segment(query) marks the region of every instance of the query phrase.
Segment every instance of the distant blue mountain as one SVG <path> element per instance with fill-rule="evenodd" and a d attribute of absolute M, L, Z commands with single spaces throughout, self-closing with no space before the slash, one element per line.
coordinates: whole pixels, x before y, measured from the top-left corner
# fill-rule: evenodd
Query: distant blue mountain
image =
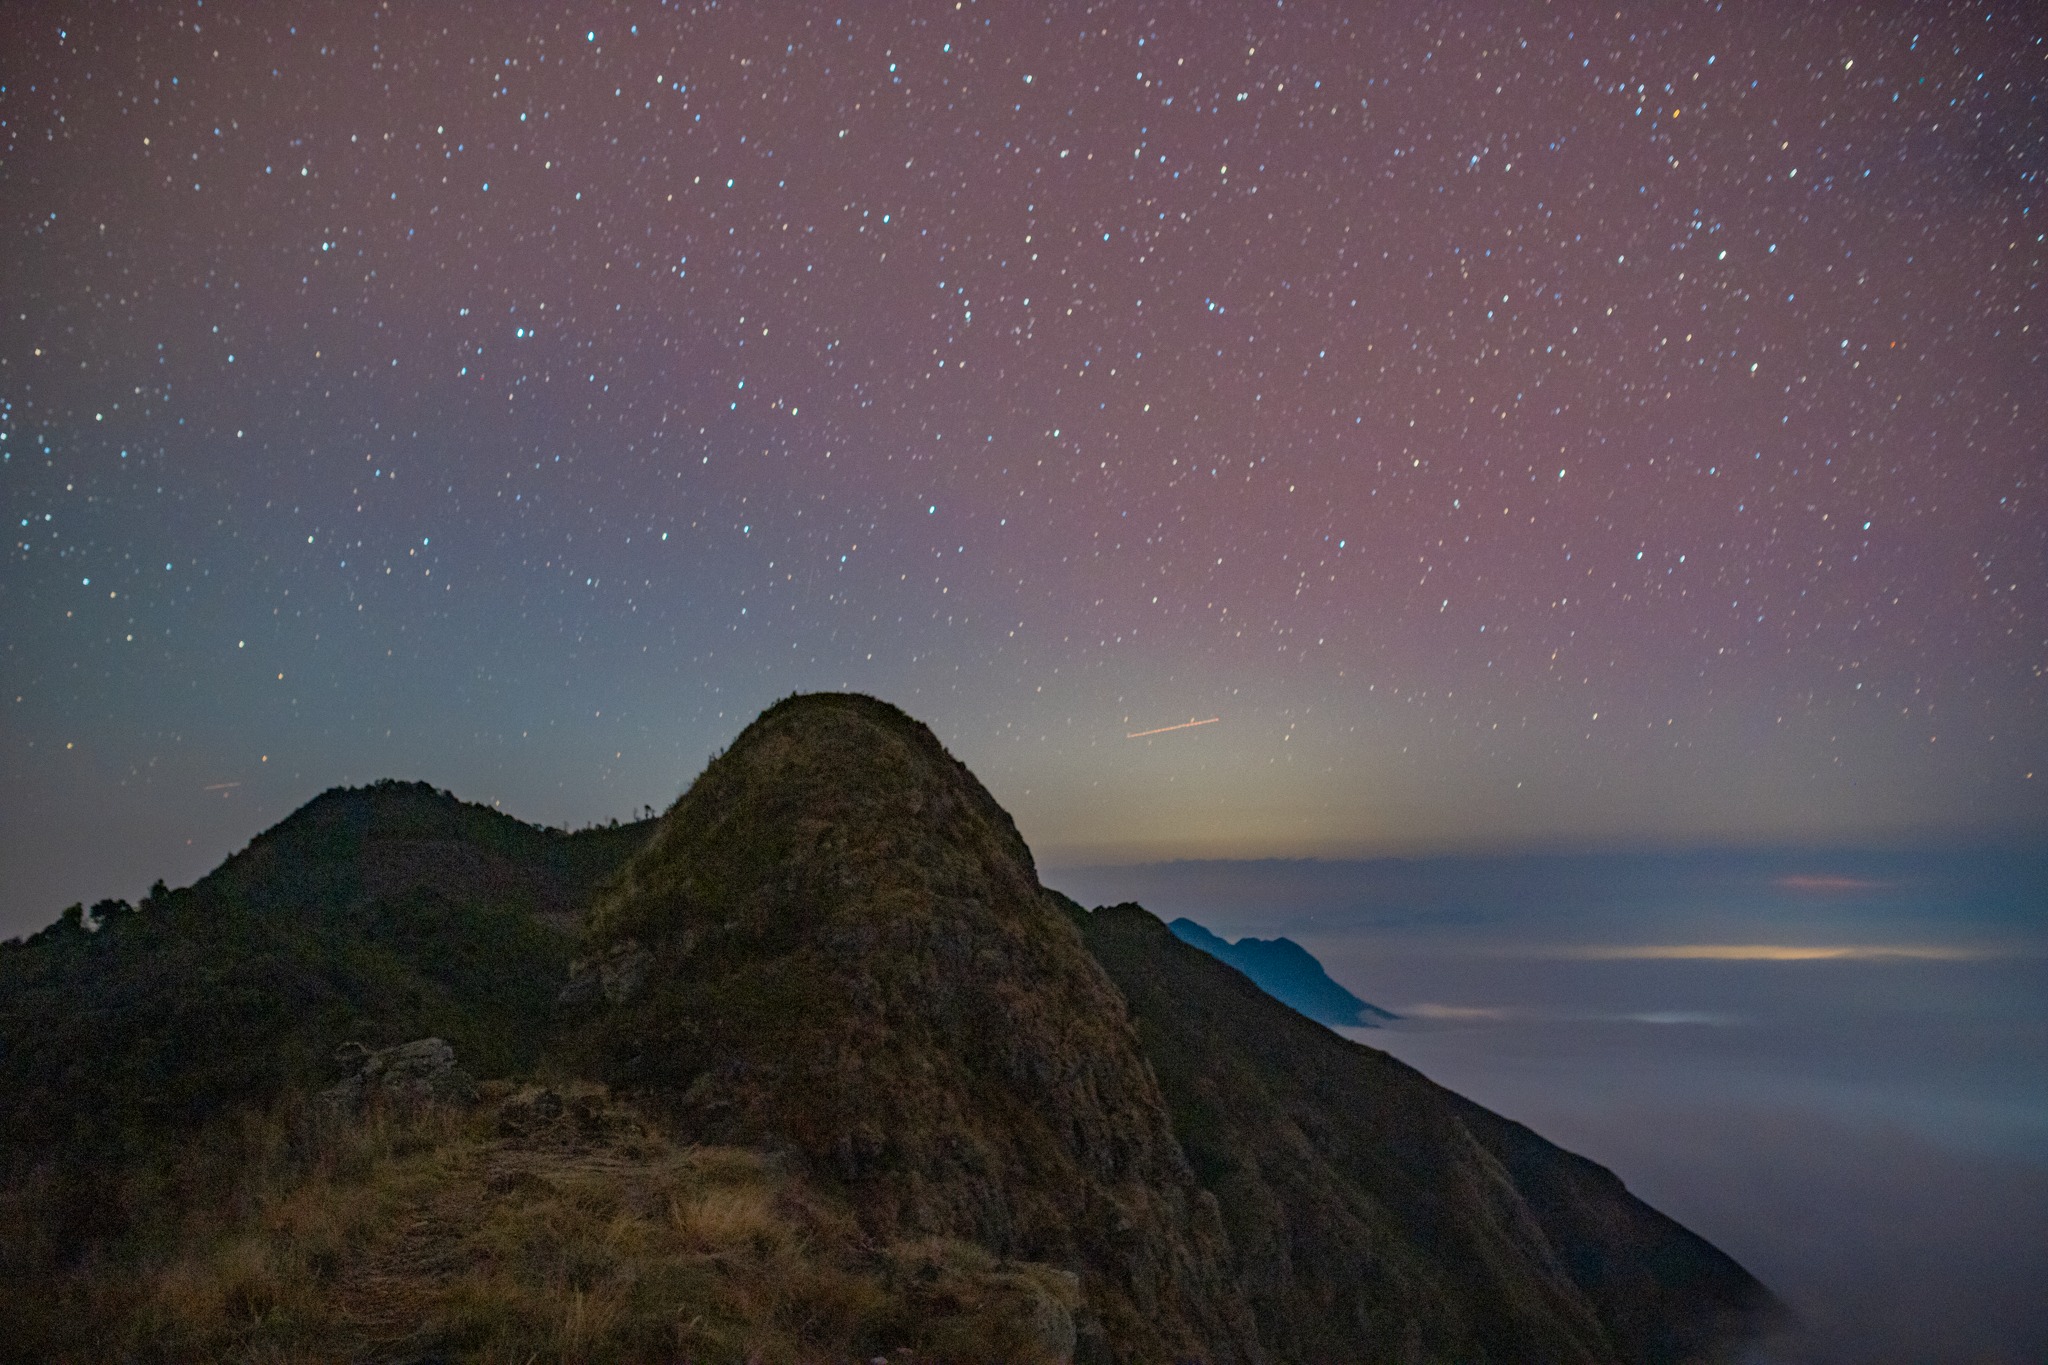
<path fill-rule="evenodd" d="M 1267 993 L 1310 1019 L 1332 1026 L 1377 1027 L 1379 1021 L 1400 1017 L 1362 1000 L 1330 978 L 1318 960 L 1298 944 L 1284 937 L 1268 940 L 1246 937 L 1232 944 L 1191 919 L 1181 917 L 1167 926 L 1178 938 L 1239 970 Z"/>

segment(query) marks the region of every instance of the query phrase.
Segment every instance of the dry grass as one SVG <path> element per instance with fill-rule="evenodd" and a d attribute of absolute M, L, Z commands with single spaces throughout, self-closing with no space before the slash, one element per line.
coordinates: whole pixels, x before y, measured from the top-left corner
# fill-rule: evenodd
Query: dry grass
<path fill-rule="evenodd" d="M 1075 1278 L 1050 1267 L 1001 1262 L 978 1248 L 945 1240 L 879 1247 L 866 1243 L 848 1210 L 752 1150 L 676 1146 L 592 1087 L 566 1089 L 559 1112 L 531 1086 L 468 1110 L 379 1111 L 329 1128 L 296 1172 L 268 1171 L 242 1197 L 247 1216 L 199 1230 L 123 1296 L 96 1348 L 125 1359 L 291 1362 L 439 1358 L 511 1363 L 671 1360 L 787 1362 L 871 1358 L 1056 1360 L 1072 1349 Z"/>

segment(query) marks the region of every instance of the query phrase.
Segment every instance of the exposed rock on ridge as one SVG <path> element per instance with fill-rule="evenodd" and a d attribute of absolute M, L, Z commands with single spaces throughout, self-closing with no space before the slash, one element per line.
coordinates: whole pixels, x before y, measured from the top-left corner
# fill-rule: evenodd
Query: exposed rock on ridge
<path fill-rule="evenodd" d="M 372 1050 L 359 1043 L 347 1043 L 337 1051 L 337 1060 L 353 1068 L 350 1075 L 321 1093 L 321 1100 L 337 1111 L 352 1112 L 377 1099 L 405 1105 L 463 1101 L 475 1096 L 474 1080 L 457 1065 L 454 1048 L 441 1038 L 425 1038 L 388 1048 Z"/>

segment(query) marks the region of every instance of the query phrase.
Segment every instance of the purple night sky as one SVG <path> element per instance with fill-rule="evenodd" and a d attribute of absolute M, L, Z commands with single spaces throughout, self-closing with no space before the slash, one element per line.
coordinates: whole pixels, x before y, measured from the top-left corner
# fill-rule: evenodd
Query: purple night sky
<path fill-rule="evenodd" d="M 37 927 L 67 902 L 186 881 L 329 784 L 414 776 L 534 820 L 576 825 L 666 804 L 758 708 L 793 690 L 848 686 L 920 716 L 991 786 L 1047 860 L 2037 834 L 2048 826 L 2048 366 L 2044 366 L 2045 28 L 2028 6 L 1287 4 L 10 5 L 0 24 L 0 495 L 12 537 L 0 586 L 1 933 Z"/>

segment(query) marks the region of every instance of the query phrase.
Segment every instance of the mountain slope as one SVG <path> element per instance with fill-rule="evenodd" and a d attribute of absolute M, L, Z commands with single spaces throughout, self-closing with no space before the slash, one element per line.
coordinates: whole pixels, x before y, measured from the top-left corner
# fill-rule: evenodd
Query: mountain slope
<path fill-rule="evenodd" d="M 875 1237 L 946 1236 L 970 1239 L 1002 1255 L 1071 1267 L 1083 1280 L 1083 1352 L 1129 1360 L 1261 1358 L 1242 1297 L 1221 1272 L 1224 1251 L 1213 1208 L 1192 1181 L 1118 996 L 1067 917 L 1042 896 L 1029 853 L 1008 816 L 922 724 L 869 697 L 795 697 L 767 711 L 692 785 L 592 917 L 592 945 L 600 954 L 645 960 L 629 998 L 599 1004 L 583 1035 L 592 1066 L 694 1140 L 779 1148 L 846 1191 Z"/>
<path fill-rule="evenodd" d="M 1273 997 L 1307 1017 L 1328 1025 L 1376 1027 L 1380 1021 L 1398 1018 L 1390 1012 L 1367 1003 L 1330 978 L 1320 962 L 1302 946 L 1284 937 L 1268 940 L 1246 937 L 1231 943 L 1184 916 L 1171 921 L 1167 926 L 1178 939 L 1240 970 Z"/>
<path fill-rule="evenodd" d="M 420 1365 L 421 1361 L 562 1362 L 712 1361 L 791 1365 L 825 1361 L 999 1359 L 1019 1365 L 1052 1365 L 1071 1357 L 1076 1280 L 1059 1268 L 998 1259 L 972 1244 L 931 1239 L 880 1245 L 863 1236 L 849 1209 L 762 1152 L 671 1143 L 597 1087 L 542 1088 L 487 1081 L 473 1103 L 379 1104 L 317 1124 L 296 1164 L 269 1150 L 236 1190 L 253 1213 L 222 1232 L 183 1237 L 170 1256 L 115 1285 L 92 1306 L 105 1328 L 82 1351 L 21 1352 L 23 1358 L 153 1362 L 238 1361 Z M 1 1359 L 19 1340 L 0 1339 Z"/>
<path fill-rule="evenodd" d="M 278 1357 L 350 1336 L 374 1359 L 543 1357 L 689 1326 L 810 1359 L 855 1344 L 971 1358 L 972 1323 L 999 1324 L 1036 1354 L 1085 1360 L 1659 1362 L 1703 1360 L 1773 1305 L 1734 1262 L 1629 1196 L 1612 1175 L 1302 1017 L 1135 906 L 1088 913 L 1043 887 L 1010 818 L 922 724 L 870 697 L 791 697 L 752 724 L 658 823 L 564 835 L 404 783 L 323 794 L 192 888 L 69 915 L 31 940 L 0 945 L 0 1301 L 11 1304 L 0 1359 Z M 405 1118 L 396 1092 L 343 1111 L 317 1093 L 338 1077 L 336 1043 L 397 1044 L 429 1035 L 497 1096 L 571 1093 L 571 1146 L 530 1151 L 520 1117 L 466 1108 L 466 1084 L 433 1092 L 446 1112 Z M 744 1148 L 753 1212 L 715 1237 L 667 1194 L 684 1152 Z M 625 1316 L 593 1326 L 601 1289 Z M 583 1230 L 550 1259 L 564 1218 Z"/>
<path fill-rule="evenodd" d="M 552 1033 L 554 998 L 566 974 L 579 907 L 649 832 L 645 825 L 568 834 L 536 828 L 418 784 L 388 783 L 321 794 L 189 889 L 155 891 L 138 907 L 104 901 L 89 920 L 74 910 L 31 939 L 0 944 L 0 1265 L 0 1278 L 37 1278 L 97 1242 L 163 1221 L 171 1207 L 197 1198 L 236 1161 L 231 1132 L 287 1095 L 334 1080 L 338 1043 L 388 1044 L 435 1033 L 451 1040 L 467 1065 L 489 1076 L 531 1067 Z"/>
<path fill-rule="evenodd" d="M 1125 996 L 1197 1177 L 1219 1200 L 1241 1282 L 1252 1300 L 1263 1343 L 1279 1360 L 1454 1359 L 1463 1361 L 1668 1362 L 1709 1359 L 1776 1309 L 1769 1292 L 1720 1251 L 1629 1195 L 1613 1174 L 1436 1085 L 1384 1053 L 1348 1041 L 1279 1004 L 1242 975 L 1180 940 L 1151 914 L 1128 905 L 1077 914 L 1089 944 Z"/>

